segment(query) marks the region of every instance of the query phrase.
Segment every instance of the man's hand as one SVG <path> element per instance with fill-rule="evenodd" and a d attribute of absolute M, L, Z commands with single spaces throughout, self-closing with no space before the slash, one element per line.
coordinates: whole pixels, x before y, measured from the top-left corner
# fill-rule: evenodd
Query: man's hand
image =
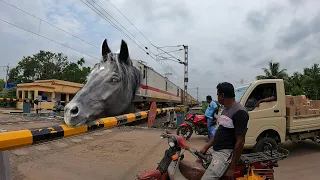
<path fill-rule="evenodd" d="M 200 151 L 200 153 L 204 155 L 207 151 L 206 147 L 203 147 Z"/>
<path fill-rule="evenodd" d="M 261 102 L 260 100 L 256 103 L 255 107 L 259 107 Z"/>
<path fill-rule="evenodd" d="M 234 176 L 235 169 L 233 169 L 229 167 L 226 172 L 224 176 L 225 178 L 223 179 L 229 180 L 233 180 L 233 176 Z"/>
<path fill-rule="evenodd" d="M 214 142 L 214 137 L 215 136 L 211 137 L 210 141 L 207 143 L 205 145 L 200 151 L 200 153 L 204 155 L 213 144 Z"/>

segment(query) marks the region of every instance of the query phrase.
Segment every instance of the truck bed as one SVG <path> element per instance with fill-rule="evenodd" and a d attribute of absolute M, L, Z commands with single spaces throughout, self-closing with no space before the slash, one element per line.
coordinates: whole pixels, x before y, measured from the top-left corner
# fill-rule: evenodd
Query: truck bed
<path fill-rule="evenodd" d="M 293 133 L 306 131 L 317 130 L 317 129 L 320 130 L 320 115 L 318 114 L 312 114 L 310 115 L 306 115 L 292 116 L 288 116 L 286 117 L 287 125 L 287 130 L 289 133 Z"/>

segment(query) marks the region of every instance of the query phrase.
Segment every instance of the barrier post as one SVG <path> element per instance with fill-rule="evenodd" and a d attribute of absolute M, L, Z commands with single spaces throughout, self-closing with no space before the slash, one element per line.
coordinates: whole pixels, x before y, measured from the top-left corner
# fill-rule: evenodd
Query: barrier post
<path fill-rule="evenodd" d="M 0 179 L 3 180 L 12 180 L 12 173 L 10 164 L 9 153 L 8 151 L 2 151 L 4 152 L 0 152 Z"/>
<path fill-rule="evenodd" d="M 185 120 L 186 108 L 186 106 L 182 105 L 180 105 L 176 106 L 182 109 L 181 110 L 181 111 L 176 112 L 176 120 L 177 118 L 176 124 L 178 128 Z"/>
<path fill-rule="evenodd" d="M 30 113 L 31 111 L 31 106 L 30 102 L 23 102 L 23 113 Z M 29 99 L 23 99 L 26 100 L 31 100 Z"/>

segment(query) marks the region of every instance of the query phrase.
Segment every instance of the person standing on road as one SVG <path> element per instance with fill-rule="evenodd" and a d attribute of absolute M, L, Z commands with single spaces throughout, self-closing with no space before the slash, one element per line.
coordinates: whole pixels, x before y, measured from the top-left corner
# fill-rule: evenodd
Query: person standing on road
<path fill-rule="evenodd" d="M 201 149 L 200 153 L 205 154 L 211 146 L 213 149 L 212 156 L 212 160 L 209 166 L 205 172 L 201 180 L 217 180 L 224 175 L 228 179 L 233 179 L 234 172 L 238 161 L 242 153 L 243 147 L 245 142 L 245 138 L 248 127 L 249 114 L 244 106 L 240 104 L 235 101 L 235 94 L 233 85 L 227 82 L 224 82 L 217 85 L 217 93 L 219 104 L 223 104 L 224 108 L 218 120 L 219 126 L 215 133 L 214 137 Z"/>
<path fill-rule="evenodd" d="M 212 102 L 212 98 L 209 94 L 206 98 L 208 104 L 207 108 L 205 112 L 205 115 L 207 119 L 208 136 L 207 142 L 211 139 L 212 135 L 211 130 L 212 125 L 214 125 L 213 120 L 217 118 L 217 113 L 216 115 L 215 111 L 218 107 L 216 103 L 213 100 Z"/>

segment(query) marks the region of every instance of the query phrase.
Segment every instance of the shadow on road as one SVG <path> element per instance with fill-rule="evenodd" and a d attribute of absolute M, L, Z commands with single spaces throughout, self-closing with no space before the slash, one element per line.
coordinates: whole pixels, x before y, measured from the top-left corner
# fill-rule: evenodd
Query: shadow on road
<path fill-rule="evenodd" d="M 316 143 L 310 140 L 305 140 L 307 141 L 302 141 L 301 143 L 297 143 L 289 142 L 282 145 L 280 146 L 282 147 L 288 150 L 289 150 L 289 154 L 288 158 L 290 158 L 302 156 L 308 155 L 320 152 L 320 144 L 318 143 Z"/>

